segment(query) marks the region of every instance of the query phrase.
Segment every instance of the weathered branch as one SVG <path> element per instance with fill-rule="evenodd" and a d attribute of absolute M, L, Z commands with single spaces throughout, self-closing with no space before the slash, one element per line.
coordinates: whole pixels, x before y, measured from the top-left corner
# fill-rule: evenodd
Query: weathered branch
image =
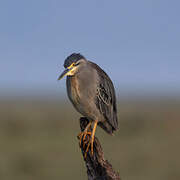
<path fill-rule="evenodd" d="M 80 146 L 87 169 L 88 180 L 120 180 L 120 177 L 118 173 L 113 170 L 112 166 L 108 161 L 104 159 L 104 154 L 102 150 L 102 148 L 98 139 L 98 138 L 95 137 L 93 149 L 94 151 L 93 155 L 91 155 L 90 148 L 87 154 L 87 156 L 85 159 L 85 152 L 87 147 L 87 143 L 83 145 L 83 141 L 82 141 Z M 81 118 L 80 119 L 80 123 L 81 131 L 83 131 L 87 125 L 89 121 L 87 118 L 83 117 Z M 88 134 L 86 138 L 87 142 L 88 141 L 90 137 Z"/>

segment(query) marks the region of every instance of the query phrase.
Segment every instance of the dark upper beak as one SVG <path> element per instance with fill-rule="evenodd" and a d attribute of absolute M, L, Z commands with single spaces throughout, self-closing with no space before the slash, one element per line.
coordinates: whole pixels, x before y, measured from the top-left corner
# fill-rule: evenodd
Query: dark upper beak
<path fill-rule="evenodd" d="M 61 80 L 65 75 L 66 77 L 66 74 L 72 69 L 65 69 L 63 73 L 59 76 L 58 80 Z"/>

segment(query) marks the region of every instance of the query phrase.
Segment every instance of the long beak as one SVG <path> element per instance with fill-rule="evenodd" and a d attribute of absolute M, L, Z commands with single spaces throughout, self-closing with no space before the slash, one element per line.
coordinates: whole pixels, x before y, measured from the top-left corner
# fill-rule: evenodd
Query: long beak
<path fill-rule="evenodd" d="M 69 68 L 65 69 L 63 73 L 59 76 L 58 80 L 61 80 L 65 75 L 66 77 L 67 73 L 72 69 L 67 69 Z"/>

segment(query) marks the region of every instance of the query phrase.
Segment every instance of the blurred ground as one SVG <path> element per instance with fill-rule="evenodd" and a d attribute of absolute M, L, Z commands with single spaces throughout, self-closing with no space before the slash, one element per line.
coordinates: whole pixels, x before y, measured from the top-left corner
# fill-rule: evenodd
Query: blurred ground
<path fill-rule="evenodd" d="M 27 99 L 29 100 L 1 100 L 0 107 L 0 179 L 5 180 L 46 180 L 73 179 L 82 180 L 86 179 L 86 170 L 78 145 L 78 141 L 76 137 L 79 132 L 79 124 L 78 120 L 80 116 L 67 101 L 54 101 Z M 180 142 L 179 144 L 180 133 L 179 129 L 180 125 L 180 101 L 168 100 L 142 100 L 140 101 L 124 101 L 119 103 L 119 119 L 120 129 L 114 136 L 110 136 L 104 132 L 99 127 L 96 134 L 101 142 L 105 155 L 119 173 L 123 180 L 180 180 L 180 159 L 179 155 L 180 149 Z"/>

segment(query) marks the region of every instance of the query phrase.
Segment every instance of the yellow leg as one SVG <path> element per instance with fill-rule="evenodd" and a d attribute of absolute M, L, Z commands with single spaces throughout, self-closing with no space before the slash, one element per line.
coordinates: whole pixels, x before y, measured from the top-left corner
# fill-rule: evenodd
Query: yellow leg
<path fill-rule="evenodd" d="M 85 154 L 85 158 L 86 158 L 88 150 L 89 150 L 90 144 L 91 146 L 91 153 L 93 156 L 93 146 L 95 133 L 98 121 L 95 121 L 94 124 L 91 136 L 91 138 L 87 146 Z"/>
<path fill-rule="evenodd" d="M 83 139 L 84 142 L 86 138 L 86 137 L 88 134 L 91 135 L 91 132 L 88 132 L 88 130 L 90 127 L 92 123 L 93 122 L 89 122 L 85 129 L 84 130 L 84 131 L 78 134 L 79 139 L 79 143 L 81 147 L 82 137 Z"/>

